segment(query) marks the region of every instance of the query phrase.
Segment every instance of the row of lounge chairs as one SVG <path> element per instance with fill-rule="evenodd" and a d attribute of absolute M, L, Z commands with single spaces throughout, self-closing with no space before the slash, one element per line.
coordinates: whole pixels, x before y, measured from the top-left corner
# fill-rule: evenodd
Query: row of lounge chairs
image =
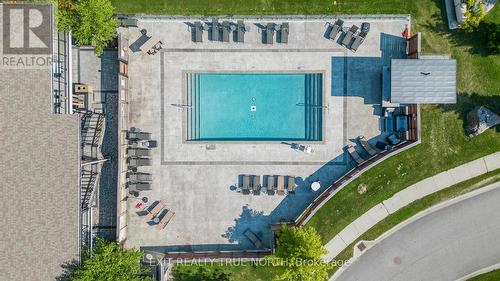
<path fill-rule="evenodd" d="M 278 33 L 277 42 L 280 43 L 288 43 L 289 27 L 289 22 L 285 22 L 280 25 L 279 25 L 275 23 L 267 23 L 265 27 L 262 31 L 262 42 L 265 44 L 273 44 L 274 40 L 274 34 L 276 30 Z"/>
<path fill-rule="evenodd" d="M 353 24 L 347 31 L 342 39 L 341 44 L 347 48 L 355 52 L 363 42 L 368 34 L 370 27 L 369 23 L 363 23 L 362 25 L 361 32 L 358 34 L 359 27 Z M 329 24 L 325 33 L 325 37 L 334 41 L 338 34 L 342 32 L 343 25 L 344 21 L 338 18 L 333 25 Z"/>
<path fill-rule="evenodd" d="M 151 190 L 152 175 L 149 173 L 136 172 L 132 172 L 127 174 L 128 181 L 127 186 L 130 192 L 137 192 L 147 190 Z"/>
<path fill-rule="evenodd" d="M 294 194 L 296 190 L 297 186 L 295 182 L 295 177 L 291 176 L 273 175 L 264 175 L 261 183 L 261 177 L 256 175 L 240 175 L 238 182 L 238 187 L 241 192 L 246 195 L 251 194 L 255 195 L 259 195 L 262 193 L 267 193 L 268 195 L 272 195 L 276 194 L 280 195 L 284 195 L 287 193 Z"/>
<path fill-rule="evenodd" d="M 126 152 L 128 157 L 128 166 L 133 171 L 127 174 L 128 182 L 126 183 L 130 193 L 136 195 L 141 191 L 151 190 L 152 175 L 149 173 L 141 172 L 137 172 L 138 167 L 143 167 L 152 166 L 151 152 L 151 148 L 157 145 L 149 145 L 150 142 L 155 142 L 151 138 L 151 133 L 142 131 L 133 127 L 131 130 L 127 132 L 127 138 L 133 146 L 127 148 Z M 140 142 L 148 144 L 141 147 L 134 146 Z"/>
<path fill-rule="evenodd" d="M 364 136 L 360 136 L 358 139 L 359 142 L 363 148 L 368 154 L 370 158 L 377 154 L 377 150 L 375 150 Z M 367 159 L 362 158 L 359 154 L 355 149 L 354 145 L 350 144 L 346 148 L 349 154 L 357 164 L 358 165 L 360 165 L 364 163 Z"/>
<path fill-rule="evenodd" d="M 209 40 L 216 41 L 229 42 L 231 33 L 234 32 L 234 41 L 240 43 L 244 43 L 244 38 L 245 32 L 249 31 L 249 27 L 244 25 L 244 21 L 239 19 L 235 25 L 233 22 L 227 21 L 223 21 L 221 25 L 217 19 L 213 19 L 210 25 L 197 21 L 195 21 L 191 29 L 192 35 L 192 41 L 197 43 L 203 41 L 203 31 L 205 30 L 209 32 Z"/>
<path fill-rule="evenodd" d="M 164 209 L 165 205 L 161 200 L 156 202 L 156 204 L 153 204 L 146 209 L 146 218 L 149 222 L 150 221 L 152 220 L 156 222 L 156 226 L 158 230 L 160 230 L 164 229 L 167 224 L 168 224 L 175 214 L 176 213 L 168 209 Z"/>
<path fill-rule="evenodd" d="M 244 43 L 245 33 L 250 31 L 250 27 L 245 25 L 243 20 L 238 20 L 236 23 L 228 21 L 223 21 L 221 25 L 217 19 L 213 19 L 209 24 L 198 21 L 194 22 L 191 28 L 192 37 L 192 41 L 198 43 L 203 41 L 203 31 L 205 30 L 209 32 L 209 41 L 216 41 L 229 42 L 231 33 L 234 33 L 233 38 L 235 42 Z M 275 32 L 278 32 L 277 43 L 288 43 L 289 27 L 288 21 L 281 24 L 269 23 L 262 27 L 262 42 L 265 44 L 273 44 Z"/>

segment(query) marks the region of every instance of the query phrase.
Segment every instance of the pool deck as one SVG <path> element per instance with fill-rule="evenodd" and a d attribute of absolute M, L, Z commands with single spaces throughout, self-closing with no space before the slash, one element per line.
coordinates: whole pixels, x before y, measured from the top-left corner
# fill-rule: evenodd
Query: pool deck
<path fill-rule="evenodd" d="M 355 54 L 337 43 L 323 37 L 327 19 L 288 19 L 290 26 L 289 44 L 263 45 L 256 23 L 267 23 L 263 21 L 245 19 L 251 30 L 245 34 L 245 43 L 210 42 L 205 30 L 202 43 L 192 43 L 188 23 L 197 19 L 139 18 L 139 28 L 120 28 L 119 33 L 130 41 L 128 106 L 129 110 L 129 125 L 152 133 L 159 142 L 159 147 L 153 151 L 153 166 L 148 168 L 154 178 L 152 191 L 140 193 L 152 200 L 163 200 L 168 208 L 177 214 L 162 232 L 147 224 L 145 218 L 137 215 L 134 207 L 136 199 L 129 199 L 126 246 L 153 250 L 161 252 L 167 250 L 227 250 L 252 249 L 251 243 L 241 234 L 248 228 L 260 236 L 268 247 L 272 238 L 268 223 L 290 220 L 300 213 L 315 196 L 308 188 L 313 181 L 320 180 L 324 189 L 354 164 L 341 150 L 353 139 L 361 135 L 371 139 L 380 135 L 380 79 L 381 65 L 387 63 L 391 57 L 401 57 L 401 33 L 410 18 L 399 17 L 391 19 L 345 19 L 344 27 L 366 21 L 371 23 L 371 32 Z M 289 145 L 278 142 L 184 142 L 185 109 L 176 105 L 183 104 L 185 99 L 183 74 L 187 71 L 245 72 L 324 72 L 324 128 L 323 141 L 309 143 L 315 152 L 308 154 L 293 150 Z M 299 187 L 296 195 L 280 196 L 246 196 L 231 190 L 240 174 L 296 175 Z M 136 50 L 134 43 L 141 35 L 139 31 L 143 29 L 163 42 L 163 50 L 155 55 L 148 55 Z M 284 21 L 272 20 L 278 24 Z"/>

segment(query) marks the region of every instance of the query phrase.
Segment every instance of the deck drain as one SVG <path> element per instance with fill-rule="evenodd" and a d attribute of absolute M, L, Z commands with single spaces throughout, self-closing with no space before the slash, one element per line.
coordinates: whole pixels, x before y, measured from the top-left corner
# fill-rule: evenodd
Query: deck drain
<path fill-rule="evenodd" d="M 393 258 L 393 262 L 398 265 L 399 265 L 403 262 L 402 261 L 401 257 L 397 256 Z"/>

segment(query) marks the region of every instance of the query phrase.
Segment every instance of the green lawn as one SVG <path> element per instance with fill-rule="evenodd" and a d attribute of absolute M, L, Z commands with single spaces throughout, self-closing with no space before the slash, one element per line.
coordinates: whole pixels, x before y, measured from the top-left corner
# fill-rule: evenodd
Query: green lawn
<path fill-rule="evenodd" d="M 459 95 L 457 104 L 445 106 L 423 106 L 422 111 L 422 144 L 391 158 L 368 171 L 337 194 L 312 218 L 308 225 L 315 227 L 325 243 L 356 218 L 378 203 L 404 188 L 425 178 L 480 157 L 500 150 L 500 135 L 497 129 L 492 129 L 477 137 L 470 140 L 463 132 L 465 114 L 476 105 L 486 105 L 495 111 L 500 113 L 500 55 L 489 55 L 485 50 L 481 41 L 483 35 L 466 34 L 461 31 L 447 31 L 443 0 L 334 0 L 262 0 L 258 1 L 224 0 L 203 1 L 199 0 L 182 1 L 176 0 L 111 0 L 117 8 L 117 13 L 171 14 L 184 15 L 239 15 L 308 14 L 373 14 L 388 13 L 411 14 L 413 30 L 422 32 L 423 53 L 450 53 L 458 62 L 458 75 L 457 80 Z M 251 267 L 225 266 L 223 269 L 234 273 L 232 280 L 269 280 L 276 269 L 264 267 Z M 500 25 L 500 4 L 487 16 L 486 20 Z M 355 191 L 360 183 L 365 183 L 368 187 L 366 194 L 360 195 Z M 184 269 L 176 266 L 176 270 L 190 270 L 188 266 Z"/>
<path fill-rule="evenodd" d="M 201 264 L 176 265 L 174 269 L 174 279 L 178 281 L 191 281 L 214 280 L 216 279 L 200 279 L 200 274 L 196 273 L 200 268 L 212 272 L 220 271 L 229 275 L 231 281 L 269 281 L 274 279 L 272 278 L 281 272 L 281 268 L 262 265 L 247 262 L 237 265 L 223 265 L 218 263 L 199 265 Z"/>
<path fill-rule="evenodd" d="M 492 271 L 475 277 L 467 280 L 468 281 L 496 281 L 500 280 L 500 269 L 494 271 Z"/>
<path fill-rule="evenodd" d="M 186 15 L 270 15 L 279 14 L 283 15 L 302 14 L 371 14 L 375 13 L 379 14 L 384 13 L 390 14 L 399 13 L 403 13 L 407 14 L 414 10 L 414 5 L 411 0 L 344 0 L 333 1 L 329 0 L 257 0 L 250 1 L 246 0 L 214 0 L 209 2 L 200 0 L 189 0 L 185 1 L 173 0 L 112 0 L 113 4 L 117 7 L 117 12 L 124 14 L 138 13 L 153 14 Z"/>

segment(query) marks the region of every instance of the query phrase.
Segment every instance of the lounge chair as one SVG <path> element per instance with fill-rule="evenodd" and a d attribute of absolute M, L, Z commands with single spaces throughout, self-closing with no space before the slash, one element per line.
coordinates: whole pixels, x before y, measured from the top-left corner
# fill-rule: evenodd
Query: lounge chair
<path fill-rule="evenodd" d="M 218 19 L 214 19 L 212 20 L 211 33 L 211 40 L 214 41 L 219 41 L 220 39 L 220 30 L 219 26 Z"/>
<path fill-rule="evenodd" d="M 261 189 L 262 185 L 261 187 L 260 180 L 260 176 L 259 176 L 254 175 L 250 177 L 252 178 L 251 184 L 251 188 L 253 192 L 254 195 L 260 195 Z"/>
<path fill-rule="evenodd" d="M 148 158 L 137 158 L 133 157 L 135 158 L 129 158 L 129 166 L 133 167 L 146 166 L 151 166 L 152 164 L 152 160 Z"/>
<path fill-rule="evenodd" d="M 357 36 L 355 38 L 352 44 L 351 45 L 350 49 L 355 52 L 359 47 L 366 37 L 367 34 L 364 32 L 359 32 L 361 33 Z"/>
<path fill-rule="evenodd" d="M 377 152 L 370 144 L 364 136 L 360 136 L 359 139 L 359 141 L 363 148 L 372 156 L 376 154 L 377 154 Z"/>
<path fill-rule="evenodd" d="M 390 135 L 386 138 L 389 143 L 389 144 L 394 145 L 398 144 L 402 141 L 401 140 L 396 134 L 392 134 Z"/>
<path fill-rule="evenodd" d="M 277 178 L 277 194 L 280 195 L 285 195 L 285 181 L 284 176 L 278 175 Z"/>
<path fill-rule="evenodd" d="M 142 132 L 130 131 L 127 134 L 127 139 L 132 140 L 150 140 L 151 138 L 151 133 L 146 132 Z"/>
<path fill-rule="evenodd" d="M 289 27 L 289 23 L 287 22 L 283 22 L 285 23 L 282 23 L 279 31 L 279 35 L 280 39 L 279 42 L 282 43 L 288 43 Z"/>
<path fill-rule="evenodd" d="M 342 41 L 342 45 L 346 47 L 348 47 L 349 46 L 352 39 L 356 32 L 358 31 L 359 27 L 355 25 L 354 25 L 350 27 L 350 28 L 347 32 Z"/>
<path fill-rule="evenodd" d="M 243 194 L 247 195 L 251 193 L 250 186 L 250 176 L 246 175 L 242 175 L 242 187 L 241 189 Z"/>
<path fill-rule="evenodd" d="M 236 42 L 242 43 L 244 42 L 245 28 L 244 22 L 243 20 L 239 20 L 237 21 L 236 36 Z"/>
<path fill-rule="evenodd" d="M 329 25 L 328 29 L 326 33 L 326 36 L 328 39 L 335 40 L 336 37 L 339 33 L 342 28 L 344 22 L 340 19 L 337 19 L 335 23 L 333 25 Z"/>
<path fill-rule="evenodd" d="M 228 21 L 223 21 L 222 24 L 222 41 L 225 42 L 229 42 L 229 36 L 231 32 L 230 26 L 230 22 Z"/>
<path fill-rule="evenodd" d="M 131 182 L 147 182 L 152 181 L 152 175 L 148 173 L 132 173 L 128 174 L 128 180 Z"/>
<path fill-rule="evenodd" d="M 273 44 L 274 40 L 275 25 L 277 25 L 274 23 L 268 23 L 263 33 L 263 43 L 266 44 Z"/>
<path fill-rule="evenodd" d="M 168 212 L 161 218 L 160 222 L 156 226 L 158 230 L 161 230 L 165 228 L 165 227 L 173 217 L 175 214 L 176 213 L 168 209 Z"/>
<path fill-rule="evenodd" d="M 356 151 L 353 145 L 348 145 L 347 148 L 347 150 L 350 155 L 357 163 L 359 165 L 363 164 L 365 161 L 364 159 L 360 157 L 360 156 Z"/>
<path fill-rule="evenodd" d="M 408 131 L 408 116 L 406 115 L 397 115 L 396 118 L 396 131 L 399 132 L 404 132 Z"/>
<path fill-rule="evenodd" d="M 246 229 L 244 233 L 245 236 L 252 242 L 255 247 L 260 248 L 262 245 L 262 241 L 258 238 L 256 234 L 251 231 L 250 229 Z"/>
<path fill-rule="evenodd" d="M 275 176 L 271 175 L 267 175 L 269 176 L 265 176 L 265 183 L 266 191 L 268 195 L 273 195 L 275 194 L 276 184 Z"/>
<path fill-rule="evenodd" d="M 151 190 L 151 183 L 149 182 L 129 182 L 127 185 L 128 188 L 130 192 L 134 192 L 147 190 Z"/>
<path fill-rule="evenodd" d="M 395 131 L 395 120 L 394 116 L 391 115 L 391 116 L 384 117 L 384 128 L 385 132 L 391 133 Z"/>
<path fill-rule="evenodd" d="M 130 156 L 134 156 L 138 157 L 145 156 L 151 156 L 151 150 L 150 150 L 146 148 L 127 148 L 127 155 Z"/>
<path fill-rule="evenodd" d="M 198 43 L 204 41 L 202 40 L 203 32 L 203 27 L 201 22 L 200 21 L 196 21 L 194 24 L 194 26 L 192 29 L 192 38 L 193 42 L 194 42 Z"/>
<path fill-rule="evenodd" d="M 295 181 L 295 177 L 291 176 L 288 176 L 287 179 L 287 188 L 288 192 L 294 194 L 296 190 L 297 185 L 296 185 Z"/>
<path fill-rule="evenodd" d="M 160 200 L 153 208 L 147 211 L 146 219 L 149 220 L 151 220 L 160 213 L 161 210 L 165 207 L 164 203 Z"/>

